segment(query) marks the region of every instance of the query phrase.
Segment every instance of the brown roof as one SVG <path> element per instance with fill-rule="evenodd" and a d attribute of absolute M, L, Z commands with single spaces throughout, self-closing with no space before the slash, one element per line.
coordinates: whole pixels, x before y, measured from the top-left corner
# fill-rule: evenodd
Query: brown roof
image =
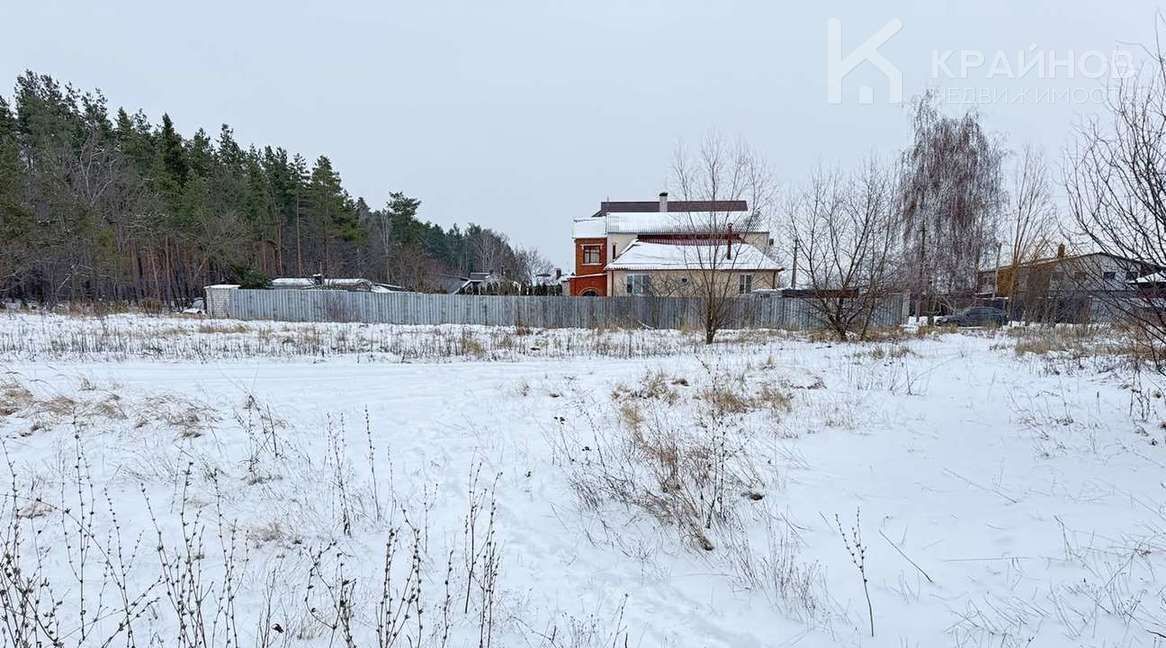
<path fill-rule="evenodd" d="M 668 212 L 743 212 L 748 210 L 747 204 L 745 200 L 687 201 L 667 201 Z M 609 213 L 639 213 L 660 212 L 660 201 L 603 201 L 598 215 Z"/>

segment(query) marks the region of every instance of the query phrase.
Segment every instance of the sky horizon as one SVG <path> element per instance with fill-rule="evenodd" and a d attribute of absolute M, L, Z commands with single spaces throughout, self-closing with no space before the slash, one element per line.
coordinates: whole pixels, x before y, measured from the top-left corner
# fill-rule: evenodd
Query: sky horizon
<path fill-rule="evenodd" d="M 842 78 L 841 102 L 829 99 L 829 21 L 836 18 L 842 34 L 838 49 L 843 59 L 889 24 L 893 33 L 876 50 L 902 74 L 904 103 L 928 88 L 940 91 L 949 113 L 977 107 L 986 126 L 1015 150 L 1029 143 L 1045 150 L 1055 174 L 1075 123 L 1100 109 L 1099 93 L 1124 55 L 1155 39 L 1156 4 L 1135 0 L 1119 16 L 1110 3 L 1037 1 L 1018 6 L 997 0 L 970 7 L 954 3 L 901 2 L 879 7 L 853 2 L 790 9 L 739 0 L 718 3 L 598 0 L 585 6 L 512 0 L 484 5 L 445 0 L 414 4 L 347 1 L 293 8 L 270 2 L 242 5 L 213 0 L 195 7 L 170 9 L 136 0 L 113 7 L 73 2 L 47 2 L 0 8 L 0 21 L 36 29 L 9 29 L 0 45 L 0 76 L 8 81 L 0 94 L 10 98 L 16 77 L 29 69 L 84 90 L 101 89 L 111 106 L 144 111 L 155 124 L 166 111 L 185 137 L 202 128 L 214 136 L 226 122 L 242 144 L 282 146 L 311 160 L 327 154 L 350 192 L 379 209 L 396 190 L 421 199 L 420 218 L 445 226 L 474 222 L 507 234 L 516 244 L 535 248 L 569 272 L 571 219 L 592 214 L 603 200 L 650 200 L 668 187 L 669 166 L 678 143 L 694 144 L 711 131 L 747 141 L 771 162 L 781 186 L 797 184 L 818 164 L 851 168 L 869 154 L 890 155 L 905 145 L 910 131 L 906 105 L 889 101 L 894 90 L 870 59 Z"/>

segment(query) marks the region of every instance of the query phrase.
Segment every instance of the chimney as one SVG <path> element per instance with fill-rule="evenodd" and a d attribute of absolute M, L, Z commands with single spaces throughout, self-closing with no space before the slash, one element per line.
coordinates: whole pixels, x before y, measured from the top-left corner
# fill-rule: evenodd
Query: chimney
<path fill-rule="evenodd" d="M 1057 255 L 1057 259 L 1064 259 L 1066 255 L 1066 247 L 1064 243 L 1058 244 Z"/>
<path fill-rule="evenodd" d="M 664 213 L 668 212 L 668 192 L 661 192 L 659 195 L 659 212 Z"/>

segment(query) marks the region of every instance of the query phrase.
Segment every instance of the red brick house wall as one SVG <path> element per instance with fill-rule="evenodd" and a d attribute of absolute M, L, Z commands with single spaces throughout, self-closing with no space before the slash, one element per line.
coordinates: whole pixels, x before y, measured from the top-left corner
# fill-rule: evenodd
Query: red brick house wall
<path fill-rule="evenodd" d="M 607 277 L 603 274 L 608 260 L 607 238 L 581 238 L 575 240 L 575 267 L 574 276 L 570 281 L 570 295 L 575 296 L 580 296 L 586 291 L 591 290 L 595 291 L 596 296 L 607 296 Z M 599 250 L 599 264 L 584 264 L 584 246 L 597 246 Z"/>
<path fill-rule="evenodd" d="M 589 296 L 607 296 L 607 279 L 606 275 L 597 275 L 599 276 L 579 277 L 575 277 L 570 280 L 571 292 L 571 296 L 584 296 L 584 292 Z"/>

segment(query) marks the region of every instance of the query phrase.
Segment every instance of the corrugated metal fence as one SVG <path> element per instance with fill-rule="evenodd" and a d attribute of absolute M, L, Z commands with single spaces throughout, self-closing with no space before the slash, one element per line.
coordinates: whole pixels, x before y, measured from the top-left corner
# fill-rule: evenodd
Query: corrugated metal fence
<path fill-rule="evenodd" d="M 699 328 L 703 327 L 702 300 L 695 298 L 649 297 L 482 296 L 409 293 L 372 293 L 325 290 L 251 290 L 211 285 L 207 290 L 208 315 L 219 318 L 305 322 L 359 322 L 415 325 L 436 324 L 460 324 L 510 326 L 522 325 L 541 328 L 598 328 L 645 327 L 666 329 Z M 809 300 L 776 296 L 750 296 L 733 299 L 724 328 L 746 328 L 807 329 L 821 326 Z M 893 326 L 904 322 L 904 298 L 900 295 L 886 299 L 876 310 L 874 325 Z"/>

